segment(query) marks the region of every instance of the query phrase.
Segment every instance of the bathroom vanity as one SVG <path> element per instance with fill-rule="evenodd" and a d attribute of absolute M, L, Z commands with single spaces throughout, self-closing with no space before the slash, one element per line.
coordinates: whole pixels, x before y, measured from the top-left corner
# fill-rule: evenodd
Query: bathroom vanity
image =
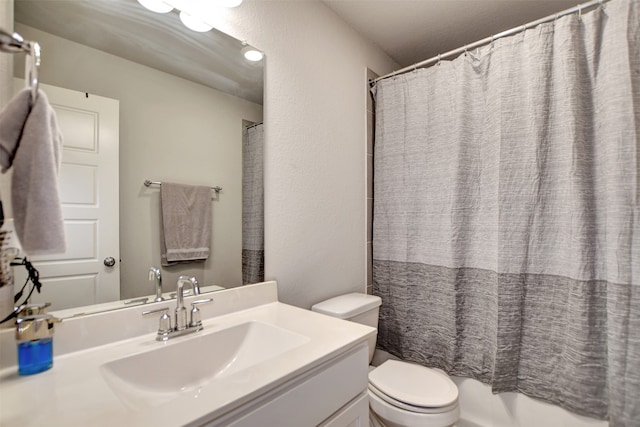
<path fill-rule="evenodd" d="M 16 351 L 12 331 L 0 332 L 0 425 L 101 425 L 156 426 L 200 425 L 215 426 L 348 426 L 366 422 L 368 418 L 367 382 L 368 364 L 367 339 L 376 333 L 376 329 L 314 313 L 278 302 L 276 282 L 266 282 L 217 292 L 211 295 L 215 302 L 201 306 L 203 331 L 162 342 L 156 340 L 157 318 L 142 317 L 142 311 L 168 306 L 173 310 L 175 302 L 167 301 L 66 320 L 56 326 L 54 341 L 54 367 L 48 371 L 30 376 L 18 376 L 15 361 L 9 350 Z M 199 297 L 189 297 L 184 300 L 188 304 Z"/>

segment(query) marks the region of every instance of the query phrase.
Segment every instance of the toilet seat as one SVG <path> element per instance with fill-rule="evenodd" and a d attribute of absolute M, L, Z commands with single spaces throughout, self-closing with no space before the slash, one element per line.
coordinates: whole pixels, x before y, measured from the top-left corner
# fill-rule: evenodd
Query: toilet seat
<path fill-rule="evenodd" d="M 450 411 L 456 408 L 458 404 L 457 401 L 449 405 L 441 407 L 426 407 L 411 405 L 393 398 L 382 392 L 370 383 L 368 386 L 369 395 L 373 394 L 378 398 L 392 406 L 409 412 L 420 414 L 437 414 Z"/>
<path fill-rule="evenodd" d="M 458 390 L 455 384 L 447 375 L 436 370 L 411 363 L 392 360 L 388 360 L 375 369 L 369 372 L 369 388 L 370 392 L 392 406 L 411 412 L 425 414 L 433 414 L 451 411 L 458 406 Z"/>
<path fill-rule="evenodd" d="M 369 390 L 369 402 L 372 414 L 372 418 L 378 421 L 378 425 L 387 426 L 420 427 L 443 427 L 455 425 L 459 418 L 459 407 L 456 403 L 452 409 L 446 412 L 430 413 L 421 413 L 404 410 L 388 403 Z M 373 425 L 377 425 L 374 421 Z"/>

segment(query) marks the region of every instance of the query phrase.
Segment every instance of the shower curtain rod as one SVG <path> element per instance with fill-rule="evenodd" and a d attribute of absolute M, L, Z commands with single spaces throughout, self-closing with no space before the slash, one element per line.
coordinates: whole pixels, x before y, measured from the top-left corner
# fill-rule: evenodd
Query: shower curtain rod
<path fill-rule="evenodd" d="M 458 48 L 406 67 L 375 79 L 370 80 L 369 84 L 372 86 L 379 81 L 439 62 L 441 59 L 461 54 L 469 50 L 491 43 L 495 40 L 521 32 L 541 24 L 554 21 L 560 17 L 578 12 L 580 17 L 584 10 L 595 6 L 602 5 L 610 0 L 593 0 L 560 12 L 502 32 L 480 40 L 468 45 Z"/>
<path fill-rule="evenodd" d="M 245 130 L 248 130 L 249 129 L 263 124 L 263 122 L 258 122 L 260 123 L 255 123 L 251 125 L 245 127 Z"/>

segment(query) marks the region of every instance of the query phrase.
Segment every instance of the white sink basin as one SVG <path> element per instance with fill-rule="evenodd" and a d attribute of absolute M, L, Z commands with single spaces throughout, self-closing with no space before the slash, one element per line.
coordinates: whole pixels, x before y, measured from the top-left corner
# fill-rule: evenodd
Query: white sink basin
<path fill-rule="evenodd" d="M 182 337 L 166 343 L 157 343 L 158 347 L 153 350 L 109 362 L 101 366 L 102 375 L 115 393 L 123 402 L 134 409 L 162 404 L 180 395 L 190 395 L 197 397 L 201 389 L 221 379 L 237 374 L 248 368 L 270 360 L 309 341 L 307 337 L 270 324 L 256 321 L 252 321 L 207 334 Z"/>

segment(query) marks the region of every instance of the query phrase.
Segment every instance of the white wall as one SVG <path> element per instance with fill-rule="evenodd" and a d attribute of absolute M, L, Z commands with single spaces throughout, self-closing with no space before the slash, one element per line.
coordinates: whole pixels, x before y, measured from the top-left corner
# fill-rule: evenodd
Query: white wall
<path fill-rule="evenodd" d="M 265 51 L 267 55 L 265 85 L 265 272 L 268 279 L 277 279 L 280 301 L 307 308 L 320 300 L 346 292 L 365 291 L 366 192 L 365 173 L 366 147 L 366 66 L 382 75 L 398 67 L 390 58 L 350 28 L 320 1 L 273 1 L 245 0 L 241 6 L 219 14 L 218 28 Z"/>
<path fill-rule="evenodd" d="M 242 194 L 241 180 L 242 162 L 242 120 L 262 121 L 262 106 L 223 93 L 17 23 L 16 28 L 27 39 L 38 40 L 46 54 L 40 70 L 41 82 L 120 100 L 120 215 L 121 299 L 154 293 L 153 285 L 147 281 L 149 266 L 160 266 L 159 219 L 159 187 L 144 188 L 144 179 L 223 187 L 223 192 L 212 200 L 213 215 L 211 256 L 206 262 L 163 268 L 164 291 L 174 290 L 178 274 L 196 275 L 201 285 L 239 286 L 242 282 L 241 272 Z M 16 76 L 22 75 L 23 63 L 16 63 Z"/>

